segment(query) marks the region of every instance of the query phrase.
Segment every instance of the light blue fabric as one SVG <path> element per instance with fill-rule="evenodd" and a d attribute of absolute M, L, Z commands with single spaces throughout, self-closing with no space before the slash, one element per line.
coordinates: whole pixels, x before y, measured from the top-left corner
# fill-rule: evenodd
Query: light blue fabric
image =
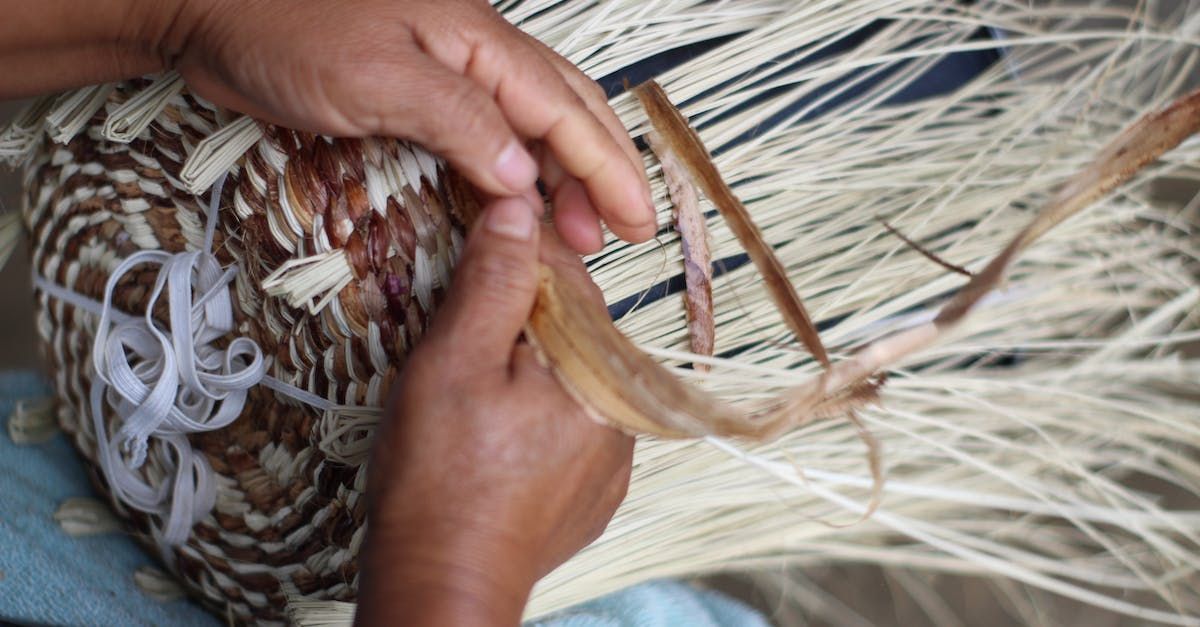
<path fill-rule="evenodd" d="M 0 414 L 4 426 L 0 439 L 0 607 L 0 620 L 57 625 L 137 625 L 218 626 L 222 623 L 197 605 L 183 600 L 164 604 L 145 595 L 132 580 L 134 571 L 153 562 L 128 536 L 113 534 L 79 538 L 69 537 L 52 518 L 59 504 L 69 497 L 96 496 L 82 463 L 65 436 L 60 434 L 47 443 L 36 445 L 15 445 L 8 436 L 7 419 L 18 400 L 45 396 L 50 392 L 38 377 L 29 373 L 0 373 Z"/>
<path fill-rule="evenodd" d="M 717 593 L 703 590 L 676 581 L 660 581 L 640 585 L 576 606 L 544 620 L 527 623 L 527 627 L 767 627 L 768 623 L 763 616 L 744 605 Z"/>
<path fill-rule="evenodd" d="M 0 621 L 57 625 L 104 626 L 166 625 L 215 627 L 223 623 L 197 605 L 183 600 L 163 604 L 143 594 L 133 581 L 134 570 L 153 561 L 128 537 L 117 533 L 75 539 L 64 533 L 52 517 L 59 504 L 71 496 L 96 496 L 80 459 L 62 434 L 41 445 L 15 445 L 7 435 L 7 419 L 18 400 L 44 397 L 50 391 L 38 377 L 29 373 L 0 373 L 0 562 Z M 748 608 L 719 595 L 674 582 L 656 582 L 628 589 L 565 611 L 553 617 L 530 623 L 531 627 L 766 627 L 766 621 Z"/>

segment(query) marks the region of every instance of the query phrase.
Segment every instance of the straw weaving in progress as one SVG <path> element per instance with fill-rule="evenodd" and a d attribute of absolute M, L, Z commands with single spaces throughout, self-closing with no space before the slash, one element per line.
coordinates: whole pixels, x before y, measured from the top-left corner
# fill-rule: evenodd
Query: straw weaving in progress
<path fill-rule="evenodd" d="M 613 239 L 586 263 L 616 319 L 589 305 L 580 285 L 546 269 L 527 333 L 568 391 L 596 418 L 640 436 L 629 495 L 603 537 L 540 582 L 526 611 L 530 619 L 646 580 L 736 571 L 772 572 L 849 561 L 985 577 L 1042 590 L 1142 622 L 1200 625 L 1200 307 L 1200 201 L 1165 200 L 1166 188 L 1200 195 L 1200 2 L 869 0 L 495 0 L 506 17 L 599 80 L 670 49 L 706 42 L 705 51 L 610 101 L 643 152 L 663 229 L 656 240 L 636 245 Z M 0 156 L 27 167 L 23 221 L 31 243 L 40 336 L 57 392 L 57 420 L 89 462 L 122 521 L 195 597 L 238 622 L 341 624 L 351 621 L 365 521 L 365 467 L 380 406 L 444 295 L 478 204 L 459 176 L 419 146 L 389 139 L 334 140 L 266 124 L 206 103 L 173 72 L 41 99 L 0 135 Z M 914 97 L 909 90 L 957 55 L 983 52 L 993 61 L 963 83 Z M 789 584 L 817 620 L 848 622 L 832 604 L 821 616 L 820 589 L 801 575 Z"/>

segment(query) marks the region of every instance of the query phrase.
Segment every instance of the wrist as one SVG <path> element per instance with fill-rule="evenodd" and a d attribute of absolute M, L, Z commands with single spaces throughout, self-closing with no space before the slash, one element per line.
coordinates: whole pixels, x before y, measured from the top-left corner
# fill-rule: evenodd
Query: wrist
<path fill-rule="evenodd" d="M 5 4 L 6 18 L 0 21 L 0 65 L 21 70 L 0 77 L 0 98 L 31 96 L 59 90 L 126 79 L 166 69 L 169 65 L 163 46 L 171 41 L 169 35 L 183 28 L 186 5 L 192 0 L 102 0 L 90 2 L 67 0 L 40 0 L 36 2 L 10 2 Z"/>
<path fill-rule="evenodd" d="M 356 620 L 358 624 L 437 624 L 518 625 L 537 575 L 530 553 L 515 540 L 490 530 L 481 531 L 468 524 L 451 522 L 369 520 L 366 545 L 360 555 L 359 605 Z"/>

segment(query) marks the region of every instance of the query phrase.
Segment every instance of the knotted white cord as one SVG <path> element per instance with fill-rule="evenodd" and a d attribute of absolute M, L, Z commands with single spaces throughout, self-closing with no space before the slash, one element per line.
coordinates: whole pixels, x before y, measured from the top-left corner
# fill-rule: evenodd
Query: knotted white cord
<path fill-rule="evenodd" d="M 259 345 L 247 337 L 234 338 L 222 351 L 212 343 L 235 330 L 229 284 L 237 274 L 237 268 L 222 269 L 212 251 L 224 174 L 213 185 L 207 206 L 204 249 L 174 254 L 152 250 L 133 253 L 110 274 L 101 303 L 35 275 L 35 286 L 51 296 L 100 317 L 91 351 L 95 371 L 90 392 L 90 412 L 98 443 L 98 461 L 115 498 L 133 508 L 162 518 L 163 528 L 153 532 L 163 548 L 185 542 L 193 525 L 207 515 L 216 502 L 215 474 L 203 455 L 193 452 L 186 435 L 224 428 L 241 415 L 249 388 L 260 384 L 324 412 L 337 410 L 337 404 L 266 375 L 267 365 Z M 143 316 L 131 316 L 113 308 L 112 297 L 121 278 L 142 264 L 161 266 Z M 168 477 L 155 487 L 136 472 L 149 455 L 155 455 Z M 169 322 L 165 329 L 151 315 L 165 290 Z M 117 431 L 110 435 L 103 422 L 105 403 L 120 417 Z M 162 446 L 150 446 L 153 439 Z"/>

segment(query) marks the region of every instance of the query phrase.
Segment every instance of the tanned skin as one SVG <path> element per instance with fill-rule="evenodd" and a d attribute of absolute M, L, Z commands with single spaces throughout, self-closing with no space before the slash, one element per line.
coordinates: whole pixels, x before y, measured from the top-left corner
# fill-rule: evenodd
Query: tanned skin
<path fill-rule="evenodd" d="M 655 219 L 640 157 L 600 89 L 566 60 L 506 22 L 483 0 L 0 0 L 0 100 L 23 97 L 176 69 L 194 92 L 220 105 L 280 125 L 340 137 L 387 136 L 415 140 L 446 159 L 488 200 L 482 217 L 474 228 L 447 299 L 422 343 L 410 355 L 376 439 L 368 490 L 368 535 L 360 554 L 359 625 L 517 625 L 534 582 L 599 536 L 624 496 L 630 473 L 633 439 L 588 419 L 520 337 L 536 294 L 539 261 L 570 267 L 581 282 L 588 278 L 574 252 L 593 252 L 601 246 L 600 220 L 624 240 L 643 241 L 654 235 Z M 543 204 L 535 186 L 539 178 L 550 192 L 554 226 L 538 226 Z"/>

